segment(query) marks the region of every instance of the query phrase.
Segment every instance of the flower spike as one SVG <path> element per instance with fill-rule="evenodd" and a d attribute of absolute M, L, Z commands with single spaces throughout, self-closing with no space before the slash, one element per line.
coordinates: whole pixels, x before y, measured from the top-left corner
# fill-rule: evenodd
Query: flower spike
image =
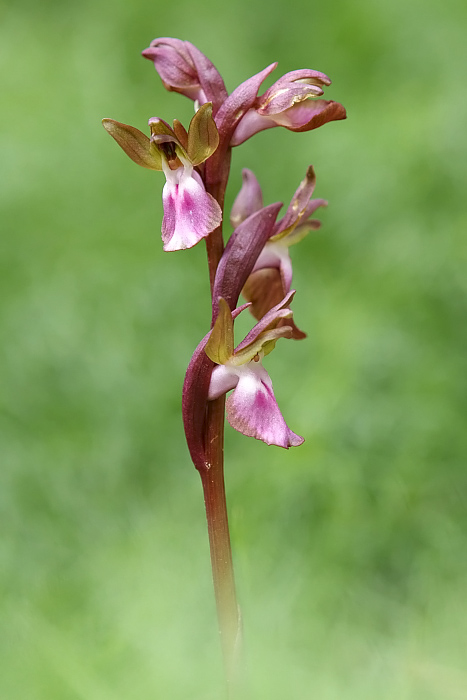
<path fill-rule="evenodd" d="M 264 206 L 261 188 L 252 170 L 243 169 L 242 186 L 231 210 L 232 234 L 225 245 L 222 228 L 226 190 L 231 167 L 232 149 L 263 129 L 282 126 L 293 132 L 307 131 L 347 116 L 341 104 L 323 99 L 324 90 L 332 81 L 322 72 L 306 69 L 286 73 L 260 95 L 261 86 L 278 65 L 274 62 L 243 82 L 229 95 L 222 78 L 213 63 L 191 42 L 164 36 L 154 39 L 142 55 L 153 63 L 166 89 L 194 100 L 194 115 L 187 129 L 176 118 L 171 125 L 158 117 L 149 118 L 149 137 L 136 128 L 110 119 L 103 119 L 104 128 L 134 162 L 144 168 L 163 172 L 166 180 L 162 193 L 164 211 L 161 230 L 164 252 L 191 248 L 205 238 L 212 305 L 211 328 L 193 353 L 186 372 L 182 396 L 183 425 L 190 456 L 201 477 L 209 534 L 211 562 L 228 688 L 237 676 L 237 663 L 241 629 L 232 564 L 223 472 L 224 413 L 233 429 L 271 445 L 287 448 L 301 445 L 305 440 L 288 427 L 276 401 L 271 380 L 262 360 L 272 352 L 281 338 L 305 338 L 295 324 L 290 306 L 294 296 L 289 248 L 321 223 L 311 217 L 326 201 L 312 198 L 317 178 L 311 165 L 282 217 L 278 219 L 281 202 Z M 234 320 L 248 307 L 257 322 L 236 347 L 234 340 Z M 241 292 L 248 302 L 237 308 Z"/>

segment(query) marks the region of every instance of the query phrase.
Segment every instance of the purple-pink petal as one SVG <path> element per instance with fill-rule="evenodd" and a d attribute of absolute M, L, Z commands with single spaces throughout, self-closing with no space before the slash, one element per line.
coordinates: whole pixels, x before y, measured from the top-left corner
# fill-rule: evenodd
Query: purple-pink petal
<path fill-rule="evenodd" d="M 310 99 L 291 107 L 283 112 L 270 117 L 275 121 L 277 125 L 283 126 L 293 131 L 307 131 L 318 127 L 330 121 L 339 120 L 346 118 L 346 113 L 345 109 L 340 103 L 318 99 Z"/>
<path fill-rule="evenodd" d="M 254 105 L 260 85 L 266 78 L 276 67 L 278 63 L 273 63 L 262 71 L 245 81 L 234 90 L 221 107 L 218 112 L 215 119 L 221 138 L 230 138 L 238 123 L 250 108 Z"/>
<path fill-rule="evenodd" d="M 313 166 L 309 166 L 305 178 L 300 184 L 293 196 L 285 214 L 276 224 L 274 228 L 274 235 L 275 235 L 296 224 L 303 216 L 308 205 L 316 184 L 316 178 Z"/>
<path fill-rule="evenodd" d="M 281 112 L 268 115 L 259 114 L 255 109 L 249 109 L 237 126 L 231 139 L 231 146 L 238 146 L 255 134 L 275 126 L 283 126 L 294 132 L 310 131 L 331 121 L 346 119 L 346 110 L 340 103 L 318 99 L 308 99 L 304 101 L 296 104 Z"/>
<path fill-rule="evenodd" d="M 328 205 L 327 200 L 321 199 L 311 199 L 307 206 L 305 210 L 301 221 L 304 222 L 320 207 L 327 207 Z"/>
<path fill-rule="evenodd" d="M 287 425 L 281 413 L 274 395 L 271 379 L 261 363 L 252 362 L 237 369 L 239 377 L 237 385 L 226 403 L 227 417 L 229 422 L 232 427 L 245 435 L 261 440 L 269 445 L 275 445 L 285 448 L 301 445 L 304 441 L 302 437 L 294 433 Z"/>
<path fill-rule="evenodd" d="M 163 81 L 171 87 L 180 88 L 182 89 L 199 85 L 199 81 L 195 67 L 184 41 L 172 38 L 159 38 L 152 41 L 149 47 L 142 52 L 143 57 L 153 61 L 155 68 Z"/>
<path fill-rule="evenodd" d="M 261 188 L 255 174 L 250 170 L 245 167 L 242 171 L 242 186 L 233 204 L 230 217 L 232 225 L 235 228 L 249 216 L 263 207 L 263 197 Z"/>
<path fill-rule="evenodd" d="M 235 349 L 235 353 L 239 352 L 255 341 L 261 333 L 265 331 L 274 324 L 278 323 L 281 319 L 286 318 L 287 314 L 292 314 L 288 310 L 296 291 L 291 289 L 281 301 L 268 311 L 254 327 L 250 331 L 245 338 Z"/>
<path fill-rule="evenodd" d="M 277 126 L 277 124 L 272 117 L 265 116 L 258 114 L 255 109 L 249 109 L 238 124 L 231 139 L 231 146 L 239 146 L 256 133 Z"/>
<path fill-rule="evenodd" d="M 152 41 L 149 47 L 142 52 L 143 57 L 153 61 L 155 67 L 167 89 L 180 93 L 202 104 L 209 101 L 213 103 L 214 114 L 227 97 L 227 92 L 222 78 L 213 64 L 199 49 L 189 42 L 174 38 L 162 37 Z"/>
<path fill-rule="evenodd" d="M 318 97 L 322 95 L 323 91 L 321 87 L 315 85 L 303 84 L 292 84 L 279 90 L 276 94 L 272 93 L 271 95 L 265 94 L 266 99 L 257 106 L 258 113 L 262 115 L 269 116 L 282 112 L 297 103 L 305 100 L 311 97 Z"/>
<path fill-rule="evenodd" d="M 199 82 L 206 97 L 205 101 L 211 102 L 213 106 L 213 115 L 215 115 L 220 107 L 227 99 L 228 95 L 224 82 L 220 74 L 212 62 L 194 45 L 189 42 L 185 42 L 189 53 L 196 69 Z"/>
<path fill-rule="evenodd" d="M 319 71 L 308 69 L 296 69 L 298 70 L 291 71 L 285 74 L 272 85 L 264 95 L 267 95 L 294 83 L 305 83 L 317 85 L 323 85 L 327 86 L 331 85 L 331 80 L 327 75 Z"/>

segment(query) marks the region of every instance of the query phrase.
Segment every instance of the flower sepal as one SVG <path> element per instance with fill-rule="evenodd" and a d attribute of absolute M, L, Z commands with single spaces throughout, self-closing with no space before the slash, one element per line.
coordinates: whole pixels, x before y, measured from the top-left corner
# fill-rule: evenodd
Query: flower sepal
<path fill-rule="evenodd" d="M 126 154 L 137 164 L 143 167 L 154 170 L 162 171 L 162 158 L 159 150 L 146 135 L 136 128 L 119 122 L 109 118 L 103 118 L 102 123 L 107 132 L 112 136 Z"/>

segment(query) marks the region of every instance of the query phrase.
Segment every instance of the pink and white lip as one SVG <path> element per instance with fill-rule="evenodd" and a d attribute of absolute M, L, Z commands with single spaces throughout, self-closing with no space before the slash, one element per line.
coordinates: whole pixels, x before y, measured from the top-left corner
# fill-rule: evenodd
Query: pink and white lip
<path fill-rule="evenodd" d="M 163 168 L 166 179 L 162 194 L 164 214 L 162 225 L 162 239 L 164 244 L 163 249 L 167 252 L 191 248 L 208 235 L 221 224 L 222 212 L 218 203 L 211 195 L 206 192 L 201 178 L 188 162 L 175 170 L 171 170 L 167 163 L 163 161 Z"/>
<path fill-rule="evenodd" d="M 226 404 L 227 419 L 233 428 L 247 436 L 256 438 L 270 445 L 276 445 L 287 449 L 292 446 L 298 446 L 305 442 L 303 438 L 292 431 L 287 425 L 281 413 L 274 394 L 272 382 L 267 372 L 260 361 L 252 361 L 244 365 L 236 366 L 220 365 L 215 367 L 212 374 L 209 395 L 210 401 L 233 389 L 233 393 L 228 398 Z"/>
<path fill-rule="evenodd" d="M 215 339 L 212 347 L 207 346 L 206 351 L 216 364 L 212 371 L 207 400 L 213 400 L 233 390 L 226 403 L 227 418 L 232 427 L 245 435 L 258 439 L 269 445 L 275 445 L 285 448 L 301 445 L 304 440 L 288 427 L 281 413 L 274 394 L 272 382 L 261 361 L 274 347 L 275 343 L 282 337 L 291 337 L 292 327 L 287 324 L 293 314 L 289 307 L 295 292 L 290 292 L 283 300 L 266 314 L 251 330 L 240 344 L 233 350 L 227 350 L 233 339 L 233 314 L 231 319 L 225 300 L 219 299 L 219 315 L 212 332 Z"/>

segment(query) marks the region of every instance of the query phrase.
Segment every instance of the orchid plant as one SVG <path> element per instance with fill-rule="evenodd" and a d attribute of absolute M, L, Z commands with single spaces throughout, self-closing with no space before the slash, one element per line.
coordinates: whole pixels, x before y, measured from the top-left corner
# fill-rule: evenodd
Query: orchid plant
<path fill-rule="evenodd" d="M 159 117 L 149 118 L 149 137 L 134 127 L 106 118 L 102 125 L 136 164 L 149 169 L 163 171 L 166 180 L 162 194 L 164 216 L 161 229 L 164 252 L 191 248 L 204 239 L 206 243 L 212 301 L 211 329 L 200 342 L 189 364 L 183 388 L 182 407 L 185 432 L 191 458 L 202 479 L 208 527 L 215 594 L 227 680 L 230 685 L 235 672 L 241 633 L 233 570 L 223 474 L 224 412 L 231 426 L 243 434 L 282 448 L 302 445 L 304 439 L 289 428 L 276 401 L 271 380 L 262 362 L 281 338 L 302 339 L 307 335 L 296 326 L 290 306 L 295 293 L 292 287 L 292 266 L 289 248 L 303 239 L 309 231 L 319 228 L 321 222 L 311 218 L 318 208 L 328 205 L 324 199 L 312 199 L 317 178 L 311 165 L 282 218 L 278 219 L 281 203 L 264 206 L 261 188 L 252 170 L 243 169 L 243 183 L 229 215 L 233 231 L 226 245 L 223 238 L 224 198 L 229 175 L 232 149 L 262 130 L 278 126 L 302 133 L 347 116 L 344 107 L 336 102 L 322 99 L 323 88 L 332 82 L 324 73 L 307 69 L 288 72 L 261 95 L 257 95 L 263 82 L 278 65 L 274 63 L 241 84 L 229 95 L 217 68 L 191 43 L 173 38 L 157 38 L 141 54 L 153 63 L 166 89 L 193 99 L 195 112 L 187 129 L 176 119 L 171 126 Z M 234 319 L 247 308 L 258 323 L 236 347 L 234 341 Z M 238 307 L 240 293 L 247 302 Z"/>

